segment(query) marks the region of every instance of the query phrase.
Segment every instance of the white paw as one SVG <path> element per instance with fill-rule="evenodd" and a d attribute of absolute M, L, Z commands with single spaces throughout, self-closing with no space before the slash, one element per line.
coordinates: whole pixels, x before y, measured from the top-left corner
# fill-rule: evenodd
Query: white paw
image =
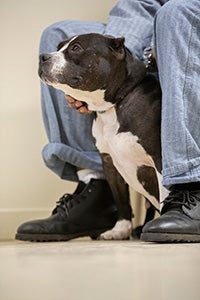
<path fill-rule="evenodd" d="M 103 240 L 123 240 L 129 238 L 132 232 L 132 222 L 128 220 L 119 220 L 112 229 L 105 232 L 100 235 L 100 239 Z"/>

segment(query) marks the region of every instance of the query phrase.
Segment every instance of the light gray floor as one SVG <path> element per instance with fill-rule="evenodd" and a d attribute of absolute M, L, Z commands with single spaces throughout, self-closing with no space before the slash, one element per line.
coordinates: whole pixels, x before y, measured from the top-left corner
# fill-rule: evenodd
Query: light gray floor
<path fill-rule="evenodd" d="M 137 241 L 114 241 L 110 242 L 98 241 L 93 241 L 85 239 L 79 239 L 74 241 L 59 243 L 39 243 L 17 242 L 0 242 L 0 300 L 98 300 L 138 300 L 142 299 L 163 300 L 200 300 L 200 244 L 174 244 L 170 245 L 158 244 L 148 244 Z"/>

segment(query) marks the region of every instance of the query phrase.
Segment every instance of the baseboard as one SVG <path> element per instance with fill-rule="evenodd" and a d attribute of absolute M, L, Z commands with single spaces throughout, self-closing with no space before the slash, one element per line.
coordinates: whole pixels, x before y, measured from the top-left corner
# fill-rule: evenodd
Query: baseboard
<path fill-rule="evenodd" d="M 23 209 L 0 209 L 0 240 L 12 240 L 15 238 L 15 234 L 17 229 L 19 225 L 26 221 L 48 217 L 50 215 L 51 209 L 49 208 L 37 208 L 39 209 L 33 208 L 27 208 Z"/>

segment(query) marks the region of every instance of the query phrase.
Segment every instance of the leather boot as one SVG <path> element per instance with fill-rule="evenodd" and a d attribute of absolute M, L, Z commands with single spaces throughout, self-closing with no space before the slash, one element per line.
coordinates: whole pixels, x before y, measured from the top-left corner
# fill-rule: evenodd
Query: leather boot
<path fill-rule="evenodd" d="M 177 185 L 173 186 L 169 195 L 164 201 L 163 208 L 161 212 L 161 216 L 156 219 L 149 222 L 144 226 L 142 235 L 141 236 L 141 240 L 148 242 L 160 242 L 164 243 L 171 242 L 200 242 L 200 183 L 192 183 L 190 184 L 185 184 Z"/>
<path fill-rule="evenodd" d="M 77 189 L 73 194 L 65 194 L 58 202 L 56 207 L 53 211 L 51 216 L 45 219 L 29 221 L 21 225 L 17 230 L 16 239 L 27 241 L 66 241 L 78 237 L 89 236 L 94 239 L 98 237 L 103 232 L 113 227 L 117 220 L 117 210 L 109 187 L 107 181 L 98 179 L 92 179 L 86 186 L 83 182 L 79 182 Z"/>

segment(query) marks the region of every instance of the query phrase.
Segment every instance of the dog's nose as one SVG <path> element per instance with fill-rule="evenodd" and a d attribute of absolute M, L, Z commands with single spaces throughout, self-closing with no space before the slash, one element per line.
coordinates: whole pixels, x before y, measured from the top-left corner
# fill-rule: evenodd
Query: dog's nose
<path fill-rule="evenodd" d="M 39 58 L 40 62 L 45 62 L 49 60 L 50 58 L 51 60 L 51 54 L 49 54 L 43 53 L 45 54 L 41 54 Z"/>

